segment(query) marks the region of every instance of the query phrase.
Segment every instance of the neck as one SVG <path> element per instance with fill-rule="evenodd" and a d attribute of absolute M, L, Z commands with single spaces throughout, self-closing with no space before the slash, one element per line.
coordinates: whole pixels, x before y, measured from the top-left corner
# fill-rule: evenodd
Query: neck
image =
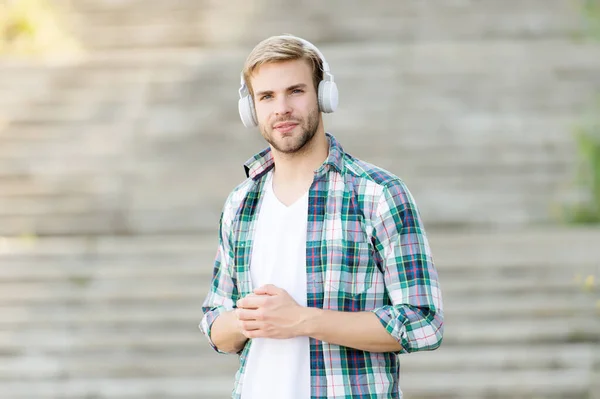
<path fill-rule="evenodd" d="M 274 174 L 274 181 L 285 186 L 310 185 L 314 177 L 314 173 L 323 163 L 327 159 L 329 148 L 328 141 L 321 124 L 319 129 L 313 138 L 299 153 L 291 154 L 284 154 L 273 151 L 273 155 L 275 167 Z"/>

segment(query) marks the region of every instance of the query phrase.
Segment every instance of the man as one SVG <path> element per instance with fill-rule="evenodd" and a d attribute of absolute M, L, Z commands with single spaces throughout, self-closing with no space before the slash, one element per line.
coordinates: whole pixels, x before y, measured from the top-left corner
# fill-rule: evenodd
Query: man
<path fill-rule="evenodd" d="M 386 398 L 401 398 L 398 354 L 439 348 L 443 334 L 442 297 L 427 238 L 414 200 L 404 183 L 391 173 L 355 158 L 345 151 L 332 134 L 325 132 L 321 112 L 333 112 L 337 105 L 337 89 L 324 57 L 310 42 L 291 36 L 275 36 L 260 42 L 248 56 L 243 71 L 239 105 L 241 118 L 246 126 L 257 126 L 269 146 L 245 164 L 247 179 L 232 191 L 226 201 L 220 221 L 220 237 L 211 288 L 203 305 L 204 316 L 199 326 L 214 349 L 221 353 L 238 353 L 240 360 L 232 397 L 246 399 Z"/>

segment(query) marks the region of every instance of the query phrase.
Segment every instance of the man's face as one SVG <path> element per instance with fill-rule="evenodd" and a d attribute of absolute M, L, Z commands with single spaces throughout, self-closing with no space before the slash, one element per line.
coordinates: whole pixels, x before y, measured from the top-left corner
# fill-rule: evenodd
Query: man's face
<path fill-rule="evenodd" d="M 251 80 L 254 93 L 255 107 L 260 131 L 267 142 L 278 152 L 290 154 L 300 152 L 314 137 L 319 127 L 320 117 L 317 100 L 317 96 L 312 77 L 312 68 L 306 60 L 296 60 L 264 64 L 252 75 Z"/>

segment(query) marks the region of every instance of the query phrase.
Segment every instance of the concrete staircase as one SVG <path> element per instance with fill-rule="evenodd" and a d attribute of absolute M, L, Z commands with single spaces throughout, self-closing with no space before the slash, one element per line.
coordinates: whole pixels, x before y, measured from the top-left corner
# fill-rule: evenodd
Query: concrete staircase
<path fill-rule="evenodd" d="M 230 392 L 238 357 L 213 353 L 197 328 L 202 300 L 207 291 L 216 238 L 212 236 L 162 236 L 19 239 L 7 239 L 0 241 L 0 315 L 0 391 L 3 399 L 158 398 L 225 398 Z M 406 398 L 595 398 L 600 391 L 600 310 L 597 306 L 598 292 L 583 291 L 581 279 L 598 272 L 600 232 L 596 230 L 529 230 L 520 232 L 488 234 L 472 233 L 455 234 L 431 233 L 431 238 L 443 288 L 447 324 L 444 343 L 439 350 L 402 356 L 402 385 Z"/>
<path fill-rule="evenodd" d="M 252 6 L 239 4 L 235 11 L 212 2 L 182 1 L 175 2 L 86 0 L 69 3 L 74 29 L 92 52 L 82 62 L 45 68 L 3 63 L 0 86 L 11 88 L 0 95 L 4 124 L 0 136 L 0 235 L 193 233 L 214 230 L 225 195 L 244 178 L 240 164 L 265 145 L 257 132 L 244 130 L 237 116 L 237 91 L 239 71 L 252 44 L 268 35 L 293 30 L 320 45 L 333 69 L 341 91 L 340 111 L 326 118 L 326 125 L 352 154 L 391 170 L 405 180 L 421 206 L 427 225 L 433 227 L 503 227 L 555 221 L 561 204 L 572 195 L 575 160 L 571 131 L 599 89 L 600 45 L 572 40 L 580 22 L 572 2 L 555 0 L 517 2 L 473 1 L 449 2 L 438 8 L 410 2 L 369 4 L 326 9 L 319 2 L 306 2 L 292 25 L 276 18 L 267 3 Z M 231 29 L 244 15 L 253 29 Z M 474 23 L 494 14 L 494 23 Z M 351 35 L 348 26 L 363 26 Z M 390 24 L 374 22 L 385 15 Z M 335 9 L 345 18 L 332 18 Z M 226 14 L 231 24 L 222 22 Z"/>
<path fill-rule="evenodd" d="M 127 213 L 133 208 L 142 214 L 145 210 L 143 204 L 138 206 L 141 197 L 145 197 L 144 188 L 156 185 L 156 180 L 143 186 L 144 174 L 164 177 L 170 165 L 178 166 L 177 162 L 144 155 L 146 143 L 139 141 L 140 129 L 144 133 L 153 134 L 152 128 L 159 129 L 158 122 L 168 123 L 173 128 L 168 112 L 176 106 L 153 113 L 147 109 L 148 95 L 160 102 L 160 95 L 170 95 L 164 88 L 174 79 L 176 83 L 185 84 L 185 57 L 176 57 L 176 62 L 163 61 L 168 53 L 146 56 L 142 54 L 100 55 L 77 65 L 62 65 L 40 71 L 48 90 L 16 105 L 8 94 L 5 100 L 13 104 L 0 137 L 0 216 L 2 220 L 0 234 L 7 235 L 35 234 L 42 235 L 102 234 L 107 233 L 128 234 L 132 230 L 127 224 L 136 217 Z M 3 68 L 2 80 L 18 88 L 20 83 L 29 79 L 20 65 L 8 65 Z M 163 196 L 161 201 L 167 208 L 178 206 Z M 169 176 L 160 182 L 159 192 L 164 192 L 164 183 L 169 181 Z M 153 137 L 148 137 L 157 145 L 161 144 Z"/>
<path fill-rule="evenodd" d="M 85 234 L 190 233 L 214 230 L 226 194 L 245 177 L 240 164 L 265 145 L 257 131 L 243 129 L 237 115 L 237 76 L 247 49 L 115 51 L 94 54 L 81 63 L 36 72 L 49 89 L 18 101 L 0 94 L 9 105 L 0 139 L 0 234 Z M 597 46 L 563 41 L 486 43 L 487 42 L 396 44 L 373 42 L 368 47 L 355 43 L 324 45 L 342 92 L 340 111 L 326 117 L 327 127 L 351 153 L 402 176 L 417 199 L 429 226 L 482 226 L 503 227 L 555 221 L 555 209 L 572 193 L 575 159 L 571 130 L 600 85 L 592 72 L 600 68 L 600 52 Z M 2 85 L 31 79 L 19 68 L 6 66 L 2 73 Z"/>
<path fill-rule="evenodd" d="M 31 80 L 33 74 L 38 75 L 46 89 L 29 97 L 27 102 L 6 115 L 6 123 L 0 135 L 0 217 L 3 235 L 69 233 L 74 225 L 96 224 L 97 228 L 105 224 L 106 212 L 110 208 L 107 202 L 115 191 L 113 176 L 99 173 L 112 165 L 108 160 L 115 157 L 114 146 L 112 142 L 94 142 L 93 132 L 102 126 L 93 126 L 94 114 L 103 105 L 100 90 L 95 91 L 92 101 L 98 101 L 92 105 L 81 102 L 80 98 L 85 94 L 66 90 L 58 84 L 64 77 L 64 68 L 39 68 L 31 67 L 27 74 L 21 65 L 2 68 L 2 81 L 16 86 L 14 92 L 28 92 L 22 88 L 29 83 L 37 84 Z M 12 95 L 7 93 L 6 98 L 10 99 Z"/>
<path fill-rule="evenodd" d="M 304 36 L 322 44 L 357 42 L 367 45 L 373 42 L 409 43 L 422 42 L 520 40 L 544 40 L 577 36 L 581 31 L 582 20 L 576 9 L 582 1 L 548 0 L 506 0 L 500 3 L 494 0 L 454 0 L 438 2 L 434 5 L 417 2 L 392 2 L 377 0 L 366 4 L 358 0 L 336 0 L 327 2 L 326 6 L 318 0 L 309 0 L 301 3 L 278 0 L 255 2 L 234 0 L 225 5 L 213 0 L 179 0 L 168 2 L 157 0 L 128 0 L 124 1 L 106 0 L 56 0 L 70 11 L 74 24 L 73 29 L 87 47 L 95 49 L 110 49 L 237 46 L 252 46 L 267 36 L 286 32 Z"/>
<path fill-rule="evenodd" d="M 158 1 L 60 0 L 71 8 L 74 30 L 92 52 L 78 63 L 39 66 L 0 59 L 0 399 L 226 398 L 230 390 L 237 358 L 213 354 L 197 329 L 212 267 L 219 213 L 227 193 L 244 178 L 241 163 L 265 145 L 257 131 L 244 130 L 237 116 L 238 73 L 251 46 L 268 35 L 291 31 L 320 45 L 333 69 L 342 95 L 339 113 L 326 117 L 327 127 L 351 153 L 401 175 L 415 196 L 431 236 L 445 295 L 447 335 L 440 351 L 403 356 L 402 384 L 406 398 L 600 398 L 600 315 L 596 306 L 597 292 L 582 291 L 582 278 L 599 274 L 598 230 L 559 229 L 552 225 L 555 205 L 570 195 L 575 160 L 570 130 L 599 88 L 600 50 L 597 44 L 574 40 L 580 22 L 571 2 L 562 0 L 450 1 L 434 5 L 417 2 L 313 2 L 266 2 Z"/>

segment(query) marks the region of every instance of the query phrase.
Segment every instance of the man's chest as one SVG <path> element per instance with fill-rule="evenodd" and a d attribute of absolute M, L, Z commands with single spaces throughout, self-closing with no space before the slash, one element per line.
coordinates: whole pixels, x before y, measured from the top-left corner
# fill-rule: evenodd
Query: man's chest
<path fill-rule="evenodd" d="M 236 279 L 241 296 L 251 293 L 256 284 L 264 282 L 269 273 L 281 272 L 280 268 L 300 260 L 302 265 L 308 306 L 340 310 L 365 309 L 365 302 L 380 303 L 383 297 L 383 276 L 378 268 L 374 245 L 370 238 L 371 226 L 365 215 L 365 207 L 349 192 L 310 190 L 300 230 L 300 223 L 288 223 L 284 217 L 264 223 L 263 207 L 272 206 L 267 197 L 248 200 L 241 212 L 235 235 L 236 239 L 233 245 Z M 285 281 L 286 276 L 277 275 L 278 281 Z M 289 275 L 297 276 L 297 266 Z"/>
<path fill-rule="evenodd" d="M 251 279 L 252 288 L 257 288 L 268 284 L 272 284 L 287 291 L 301 306 L 306 306 L 306 255 L 307 207 L 307 202 L 302 200 L 290 206 L 286 206 L 279 202 L 273 194 L 269 192 L 261 208 L 255 225 L 248 267 Z"/>

